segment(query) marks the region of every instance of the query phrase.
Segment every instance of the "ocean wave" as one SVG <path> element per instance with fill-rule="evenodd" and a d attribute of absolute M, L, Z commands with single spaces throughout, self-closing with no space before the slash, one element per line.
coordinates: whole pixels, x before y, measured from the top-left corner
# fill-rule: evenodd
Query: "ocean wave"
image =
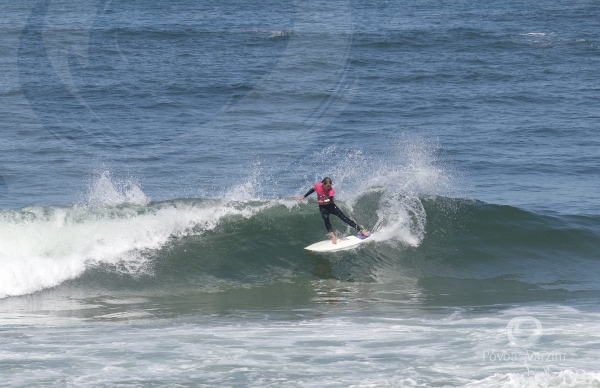
<path fill-rule="evenodd" d="M 0 215 L 0 297 L 22 295 L 58 285 L 70 279 L 82 278 L 82 284 L 94 283 L 94 276 L 112 274 L 127 284 L 138 281 L 156 285 L 175 281 L 213 290 L 286 279 L 291 282 L 297 274 L 315 275 L 315 269 L 306 259 L 321 257 L 304 252 L 303 247 L 328 236 L 314 203 L 298 204 L 289 199 L 258 200 L 182 199 L 144 204 L 123 203 L 109 206 L 76 205 L 28 208 L 2 211 Z M 595 279 L 590 275 L 600 263 L 597 259 L 600 220 L 592 217 L 555 217 L 535 214 L 516 208 L 437 196 L 390 195 L 381 189 L 374 188 L 349 202 L 339 204 L 348 214 L 374 231 L 374 241 L 361 248 L 324 257 L 327 263 L 339 263 L 339 269 L 331 268 L 315 276 L 376 283 L 390 282 L 400 277 L 420 280 L 420 285 L 435 293 L 446 286 L 452 288 L 472 282 L 473 289 L 505 286 L 521 282 L 536 284 L 536 288 L 578 290 L 594 288 Z M 333 223 L 339 235 L 353 232 L 335 218 Z"/>
<path fill-rule="evenodd" d="M 0 259 L 2 263 L 0 274 L 0 297 L 25 294 L 55 286 L 67 280 L 79 276 L 87 269 L 98 266 L 106 267 L 135 276 L 150 272 L 148 253 L 164 247 L 170 240 L 201 233 L 215 227 L 223 217 L 234 215 L 248 217 L 263 207 L 238 206 L 212 201 L 172 201 L 148 205 L 122 204 L 115 206 L 101 206 L 79 205 L 56 207 L 30 207 L 19 210 L 1 211 L 0 216 Z"/>
<path fill-rule="evenodd" d="M 561 387 L 578 388 L 591 387 L 600 385 L 600 373 L 596 372 L 587 372 L 582 370 L 572 369 L 567 369 L 557 372 L 552 372 L 514 373 L 497 373 L 480 381 L 468 384 L 469 387 L 517 387 L 521 388 L 534 387 Z"/>

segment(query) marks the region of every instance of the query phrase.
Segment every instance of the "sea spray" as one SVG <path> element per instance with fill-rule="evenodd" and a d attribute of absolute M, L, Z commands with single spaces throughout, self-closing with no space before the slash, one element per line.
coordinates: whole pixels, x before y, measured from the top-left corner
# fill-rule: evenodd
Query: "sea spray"
<path fill-rule="evenodd" d="M 349 213 L 367 219 L 368 223 L 361 220 L 357 220 L 377 232 L 375 239 L 380 241 L 397 242 L 412 246 L 418 246 L 426 235 L 426 214 L 421 200 L 422 196 L 454 196 L 460 194 L 454 169 L 449 165 L 440 161 L 439 155 L 441 151 L 439 144 L 435 141 L 414 136 L 403 136 L 391 138 L 378 154 L 367 154 L 360 149 L 342 150 L 332 146 L 314 153 L 311 157 L 317 171 L 312 180 L 319 181 L 326 176 L 332 177 L 336 193 L 336 198 Z M 378 204 L 367 204 L 364 198 L 378 196 Z M 375 220 L 369 213 L 377 214 Z M 306 181 L 305 186 L 311 185 Z"/>
<path fill-rule="evenodd" d="M 86 200 L 88 204 L 94 206 L 112 206 L 127 203 L 142 205 L 148 204 L 149 200 L 142 190 L 139 184 L 132 179 L 121 181 L 114 179 L 110 171 L 103 170 L 96 174 L 92 182 L 89 187 Z"/>

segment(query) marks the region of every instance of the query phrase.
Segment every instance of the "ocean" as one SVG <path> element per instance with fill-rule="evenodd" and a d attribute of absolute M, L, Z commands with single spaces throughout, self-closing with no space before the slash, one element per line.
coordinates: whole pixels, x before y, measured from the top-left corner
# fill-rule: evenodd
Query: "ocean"
<path fill-rule="evenodd" d="M 182 387 L 600 387 L 600 283 L 600 139 L 595 137 L 600 124 L 600 3 L 594 0 L 529 2 L 306 0 L 283 2 L 215 1 L 1 0 L 0 34 L 0 372 L 3 386 Z M 320 255 L 302 248 L 328 237 L 314 195 L 301 202 L 295 199 L 325 177 L 332 177 L 338 207 L 374 234 L 370 242 L 351 250 Z M 338 237 L 354 232 L 335 217 L 332 222 Z"/>

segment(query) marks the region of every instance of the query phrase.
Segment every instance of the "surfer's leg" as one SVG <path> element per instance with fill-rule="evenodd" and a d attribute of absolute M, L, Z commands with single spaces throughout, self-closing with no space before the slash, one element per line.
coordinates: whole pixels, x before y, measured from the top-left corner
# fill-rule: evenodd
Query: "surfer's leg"
<path fill-rule="evenodd" d="M 329 219 L 329 211 L 323 206 L 319 206 L 320 212 L 323 219 L 324 219 L 325 225 L 329 233 L 332 233 L 332 226 Z"/>
<path fill-rule="evenodd" d="M 332 227 L 329 218 L 329 211 L 323 206 L 319 206 L 321 215 L 323 218 L 327 229 L 331 238 L 333 244 L 337 244 L 337 239 L 332 229 Z"/>
<path fill-rule="evenodd" d="M 370 232 L 363 228 L 352 220 L 347 217 L 337 206 L 333 205 L 333 209 L 330 209 L 331 213 L 335 214 L 337 216 L 343 221 L 350 226 L 354 228 L 362 234 L 367 237 L 370 236 Z"/>
<path fill-rule="evenodd" d="M 335 215 L 341 219 L 344 222 L 358 231 L 362 231 L 362 227 L 346 216 L 337 206 L 333 205 L 331 210 L 330 208 L 331 213 Z"/>
<path fill-rule="evenodd" d="M 333 244 L 337 244 L 337 238 L 334 233 L 335 232 L 329 232 L 329 234 L 331 238 L 331 240 Z"/>

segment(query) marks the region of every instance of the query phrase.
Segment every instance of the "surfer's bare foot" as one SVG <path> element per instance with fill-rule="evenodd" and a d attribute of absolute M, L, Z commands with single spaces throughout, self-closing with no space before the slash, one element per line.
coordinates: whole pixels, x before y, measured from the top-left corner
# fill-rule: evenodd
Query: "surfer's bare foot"
<path fill-rule="evenodd" d="M 365 237 L 369 237 L 370 236 L 370 232 L 364 229 L 361 231 L 361 235 L 362 233 Z"/>
<path fill-rule="evenodd" d="M 330 233 L 332 243 L 335 244 L 337 244 L 337 238 L 333 232 Z"/>

